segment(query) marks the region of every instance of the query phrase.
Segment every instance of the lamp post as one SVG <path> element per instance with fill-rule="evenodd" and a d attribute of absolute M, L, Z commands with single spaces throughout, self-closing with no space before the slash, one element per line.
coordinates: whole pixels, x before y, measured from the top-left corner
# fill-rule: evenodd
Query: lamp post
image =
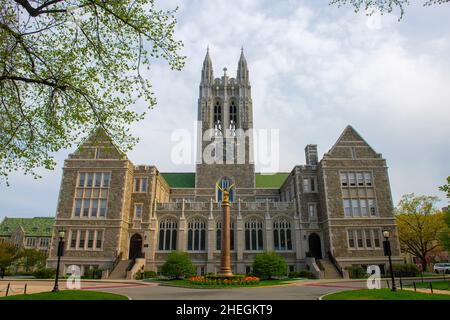
<path fill-rule="evenodd" d="M 64 241 L 65 232 L 60 230 L 58 234 L 59 238 L 57 250 L 57 257 L 58 255 L 56 274 L 54 287 L 52 291 L 53 292 L 57 292 L 59 291 L 58 282 L 59 278 L 60 260 L 61 256 L 63 255 Z"/>
<path fill-rule="evenodd" d="M 389 262 L 390 271 L 392 283 L 392 286 L 391 291 L 396 292 L 396 288 L 393 270 L 392 264 L 391 253 L 391 249 L 389 239 L 390 233 L 388 230 L 384 230 L 383 233 L 383 237 L 386 239 L 383 241 L 383 245 L 384 251 L 385 256 L 388 256 Z"/>

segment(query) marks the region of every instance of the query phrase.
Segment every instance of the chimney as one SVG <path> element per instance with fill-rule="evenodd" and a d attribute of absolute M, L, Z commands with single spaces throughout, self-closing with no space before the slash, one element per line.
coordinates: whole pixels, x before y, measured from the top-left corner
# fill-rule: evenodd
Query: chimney
<path fill-rule="evenodd" d="M 306 163 L 308 165 L 317 165 L 318 161 L 317 145 L 309 144 L 305 147 L 305 151 Z"/>

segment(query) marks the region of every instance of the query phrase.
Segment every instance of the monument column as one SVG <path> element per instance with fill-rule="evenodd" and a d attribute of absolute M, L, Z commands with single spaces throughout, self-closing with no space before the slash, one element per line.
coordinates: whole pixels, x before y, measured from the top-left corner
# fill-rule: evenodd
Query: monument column
<path fill-rule="evenodd" d="M 228 190 L 223 190 L 222 213 L 222 223 L 221 256 L 221 266 L 219 274 L 223 276 L 228 276 L 232 275 L 231 269 L 230 248 L 230 205 L 229 201 Z"/>

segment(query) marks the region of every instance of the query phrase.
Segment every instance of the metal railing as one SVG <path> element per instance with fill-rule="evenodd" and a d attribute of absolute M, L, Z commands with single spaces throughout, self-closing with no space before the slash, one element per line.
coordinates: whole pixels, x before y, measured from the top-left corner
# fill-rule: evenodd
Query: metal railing
<path fill-rule="evenodd" d="M 8 283 L 6 287 L 2 289 L 0 287 L 0 293 L 3 292 L 5 292 L 5 296 L 8 296 L 10 293 L 25 294 L 27 293 L 27 284 L 25 283 L 26 284 L 22 287 L 18 287 L 20 288 L 14 289 L 11 285 L 11 283 Z"/>

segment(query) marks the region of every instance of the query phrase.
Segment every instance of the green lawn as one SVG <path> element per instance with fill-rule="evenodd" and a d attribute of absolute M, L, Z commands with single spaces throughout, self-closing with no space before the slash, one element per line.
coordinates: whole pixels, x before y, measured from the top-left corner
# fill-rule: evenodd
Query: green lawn
<path fill-rule="evenodd" d="M 322 300 L 450 300 L 450 295 L 432 294 L 403 290 L 398 290 L 397 292 L 393 292 L 388 289 L 364 289 L 360 290 L 356 290 L 344 291 L 331 294 L 324 296 Z"/>
<path fill-rule="evenodd" d="M 448 280 L 446 281 L 435 281 L 431 282 L 432 283 L 433 291 L 434 289 L 439 290 L 450 290 L 450 281 Z M 416 288 L 421 288 L 430 289 L 430 283 L 430 282 L 416 282 Z M 411 287 L 413 287 L 413 285 L 408 286 Z"/>
<path fill-rule="evenodd" d="M 53 292 L 47 292 L 31 294 L 24 294 L 4 297 L 0 297 L 0 300 L 128 300 L 128 298 L 124 296 L 110 293 L 93 291 L 75 290 L 66 290 L 55 293 Z"/>
<path fill-rule="evenodd" d="M 145 280 L 143 281 L 156 282 L 160 284 L 160 285 L 167 286 L 183 287 L 187 288 L 204 289 L 227 288 L 237 288 L 254 287 L 269 286 L 278 285 L 282 285 L 291 283 L 297 280 L 262 280 L 253 284 L 245 285 L 205 285 L 193 284 L 188 280 Z"/>

